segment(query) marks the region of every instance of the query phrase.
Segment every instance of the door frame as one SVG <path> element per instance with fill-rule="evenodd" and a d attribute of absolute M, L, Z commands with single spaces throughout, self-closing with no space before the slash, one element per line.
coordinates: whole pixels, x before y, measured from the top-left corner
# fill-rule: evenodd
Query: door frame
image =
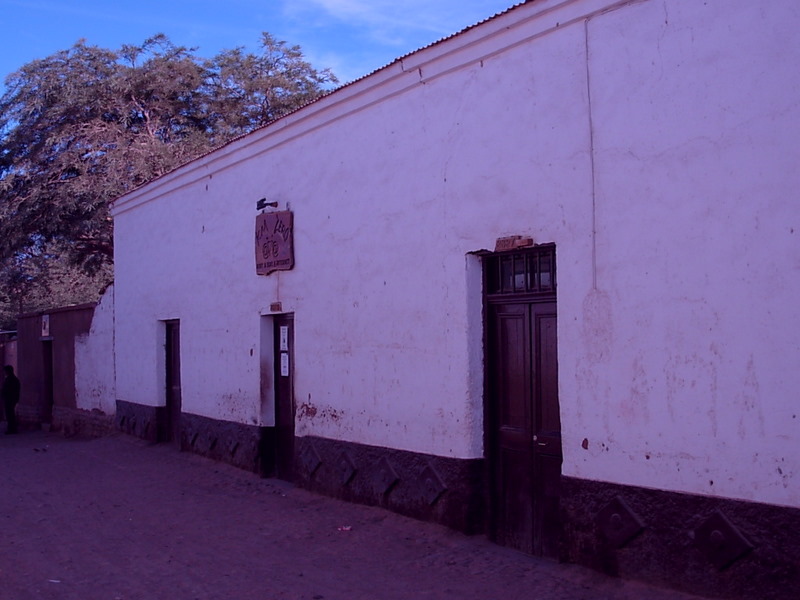
<path fill-rule="evenodd" d="M 527 350 L 528 368 L 531 372 L 530 389 L 530 411 L 537 411 L 542 406 L 535 406 L 540 380 L 534 378 L 534 364 L 538 359 L 533 347 L 536 343 L 533 305 L 552 304 L 557 309 L 555 244 L 545 244 L 528 248 L 482 254 L 483 288 L 484 404 L 484 454 L 487 462 L 488 506 L 488 523 L 489 537 L 494 541 L 503 543 L 498 534 L 501 524 L 501 487 L 498 482 L 500 443 L 498 408 L 495 403 L 495 385 L 492 371 L 497 363 L 493 354 L 492 331 L 495 319 L 494 306 L 517 304 L 526 306 L 530 346 Z M 530 493 L 527 499 L 530 503 L 531 531 L 530 547 L 520 548 L 537 555 L 556 557 L 560 531 L 558 522 L 553 523 L 551 518 L 545 519 L 544 514 L 552 515 L 558 511 L 558 485 L 561 475 L 561 449 L 559 436 L 557 481 L 550 482 L 541 474 L 545 469 L 535 445 L 536 414 L 529 417 L 530 434 L 527 468 L 530 479 Z M 519 258 L 526 267 L 517 272 Z M 546 507 L 542 505 L 546 500 L 551 504 Z M 550 478 L 555 477 L 551 469 Z"/>
<path fill-rule="evenodd" d="M 53 412 L 55 401 L 55 384 L 54 345 L 52 337 L 41 338 L 42 364 L 41 393 L 41 410 L 40 419 L 42 423 L 48 424 L 52 423 Z"/>
<path fill-rule="evenodd" d="M 294 470 L 296 404 L 294 396 L 294 368 L 295 362 L 294 323 L 294 313 L 273 314 L 273 344 L 274 370 L 273 374 L 275 411 L 275 474 L 277 478 L 289 481 L 293 480 Z M 282 337 L 282 327 L 288 328 L 284 347 Z M 288 369 L 286 373 L 282 373 L 283 360 L 288 360 Z"/>
<path fill-rule="evenodd" d="M 164 441 L 172 443 L 180 448 L 181 444 L 181 424 L 182 402 L 180 331 L 180 319 L 172 319 L 164 321 L 164 351 L 165 369 L 164 373 L 165 399 L 165 425 L 163 431 Z"/>

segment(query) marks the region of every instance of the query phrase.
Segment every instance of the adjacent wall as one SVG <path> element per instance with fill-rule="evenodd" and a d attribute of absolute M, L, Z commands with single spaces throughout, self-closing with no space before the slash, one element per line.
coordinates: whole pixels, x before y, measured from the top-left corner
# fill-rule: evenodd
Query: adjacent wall
<path fill-rule="evenodd" d="M 564 257 L 571 261 L 588 249 L 585 239 L 591 219 L 585 213 L 590 192 L 584 103 L 562 106 L 562 97 L 580 97 L 585 87 L 579 29 L 543 40 L 539 47 L 521 46 L 506 55 L 476 59 L 499 48 L 493 37 L 466 66 L 444 77 L 448 63 L 426 66 L 432 74 L 421 82 L 417 67 L 396 64 L 362 84 L 349 87 L 275 127 L 253 135 L 119 202 L 116 210 L 118 315 L 117 342 L 119 397 L 147 405 L 161 402 L 159 320 L 181 318 L 185 411 L 216 418 L 260 425 L 258 363 L 259 319 L 275 301 L 296 315 L 296 393 L 299 433 L 458 458 L 482 457 L 482 379 L 479 268 L 469 252 L 493 247 L 496 236 L 523 232 L 541 241 L 578 240 L 564 245 Z M 264 277 L 255 276 L 253 238 L 256 199 L 266 196 L 295 211 L 296 270 Z M 496 114 L 508 97 L 535 99 L 524 112 L 509 107 Z M 548 76 L 556 64 L 575 64 L 568 75 Z M 571 175 L 556 195 L 551 185 L 564 171 Z M 568 129 L 553 127 L 553 114 L 563 117 Z M 508 66 L 519 64 L 531 72 L 522 77 Z"/>
<path fill-rule="evenodd" d="M 60 307 L 43 312 L 21 315 L 18 319 L 18 340 L 14 342 L 19 355 L 14 357 L 21 382 L 21 396 L 17 411 L 23 428 L 39 428 L 43 426 L 70 435 L 98 436 L 108 433 L 112 427 L 115 413 L 114 356 L 114 308 L 113 287 L 109 287 L 98 305 L 89 304 Z"/>
<path fill-rule="evenodd" d="M 493 248 L 497 238 L 514 234 L 557 245 L 559 384 L 563 448 L 564 557 L 604 569 L 720 595 L 780 597 L 780 584 L 798 580 L 799 547 L 785 535 L 800 519 L 797 391 L 799 387 L 800 213 L 795 197 L 800 181 L 795 159 L 800 153 L 800 9 L 796 2 L 538 0 L 403 59 L 120 199 L 115 206 L 117 400 L 135 422 L 154 418 L 165 402 L 164 321 L 180 319 L 182 404 L 192 434 L 186 445 L 203 452 L 238 452 L 238 442 L 216 443 L 237 425 L 252 441 L 249 463 L 272 420 L 270 395 L 261 393 L 264 356 L 263 316 L 293 312 L 299 471 L 311 487 L 443 520 L 457 513 L 441 503 L 437 472 L 457 473 L 443 485 L 466 488 L 459 528 L 479 518 L 483 448 L 483 358 L 479 251 Z M 254 274 L 255 201 L 263 197 L 294 213 L 295 269 L 263 277 Z M 397 478 L 407 486 L 388 495 Z"/>
<path fill-rule="evenodd" d="M 21 383 L 20 401 L 17 410 L 21 426 L 38 428 L 42 423 L 59 427 L 64 415 L 76 410 L 76 357 L 75 339 L 88 331 L 91 322 L 94 305 L 86 304 L 67 307 L 55 308 L 47 312 L 26 314 L 18 317 L 18 372 Z"/>
<path fill-rule="evenodd" d="M 565 474 L 582 477 L 800 507 L 800 455 L 797 451 L 799 418 L 793 391 L 800 385 L 797 302 L 800 297 L 800 212 L 796 198 L 800 173 L 794 166 L 800 149 L 799 72 L 794 66 L 800 53 L 796 32 L 800 11 L 794 2 L 642 2 L 591 20 L 586 28 L 591 81 L 596 239 L 595 272 L 572 294 L 559 293 L 561 316 L 575 315 L 575 326 L 561 318 L 562 347 L 577 351 L 561 363 L 564 398 L 575 398 L 575 408 L 565 410 Z"/>
<path fill-rule="evenodd" d="M 789 165 L 798 150 L 797 73 L 788 57 L 800 54 L 793 28 L 800 18 L 795 3 L 563 2 L 535 2 L 409 57 L 118 201 L 116 209 L 118 315 L 118 398 L 147 405 L 163 404 L 161 320 L 181 319 L 185 412 L 221 420 L 260 425 L 259 321 L 274 301 L 296 316 L 298 433 L 459 458 L 482 457 L 481 332 L 470 252 L 493 247 L 495 238 L 516 233 L 557 244 L 559 267 L 559 359 L 566 476 L 798 506 L 796 416 L 790 400 L 798 386 L 797 347 L 798 248 L 796 237 L 798 171 Z M 253 263 L 254 202 L 264 196 L 295 213 L 296 269 L 258 278 Z"/>
<path fill-rule="evenodd" d="M 99 303 L 95 306 L 89 331 L 75 338 L 76 406 L 80 410 L 100 412 L 106 415 L 114 415 L 116 395 L 115 381 L 114 344 L 114 289 L 112 284 L 105 292 Z"/>

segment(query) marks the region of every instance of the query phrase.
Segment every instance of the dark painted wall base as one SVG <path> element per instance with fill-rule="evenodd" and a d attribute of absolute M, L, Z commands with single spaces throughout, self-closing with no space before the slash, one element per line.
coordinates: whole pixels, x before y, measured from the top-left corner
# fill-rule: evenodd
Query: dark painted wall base
<path fill-rule="evenodd" d="M 455 459 L 315 437 L 304 437 L 296 439 L 295 482 L 313 491 L 354 502 L 382 507 L 418 519 L 437 522 L 466 533 L 479 533 L 485 531 L 484 463 L 482 459 Z"/>
<path fill-rule="evenodd" d="M 182 412 L 180 423 L 180 439 L 176 442 L 182 450 L 191 452 L 266 476 L 271 475 L 274 471 L 275 457 L 275 441 L 274 428 L 260 427 L 218 420 Z M 142 405 L 117 399 L 116 428 L 124 433 L 155 442 L 169 441 L 166 408 Z"/>
<path fill-rule="evenodd" d="M 116 428 L 124 433 L 154 442 L 166 440 L 166 412 L 165 407 L 148 406 L 116 399 L 116 415 L 115 422 Z"/>
<path fill-rule="evenodd" d="M 295 483 L 316 492 L 354 502 L 383 507 L 414 518 L 436 522 L 470 534 L 485 531 L 484 463 L 482 459 L 465 460 L 440 457 L 315 437 L 297 438 L 295 445 L 294 476 Z M 275 474 L 277 436 L 274 428 L 252 426 L 183 413 L 180 422 L 180 448 L 266 476 Z M 117 400 L 116 428 L 125 433 L 152 441 L 167 440 L 167 415 L 164 407 L 148 406 Z"/>
<path fill-rule="evenodd" d="M 562 559 L 592 567 L 612 575 L 641 580 L 710 597 L 770 600 L 784 600 L 795 595 L 800 587 L 800 509 L 649 489 L 563 477 L 561 502 L 563 529 Z"/>
<path fill-rule="evenodd" d="M 800 585 L 800 509 L 561 477 L 561 560 L 588 566 L 611 575 L 640 580 L 709 597 L 732 599 L 783 600 L 792 596 Z M 303 437 L 295 439 L 294 482 L 310 490 L 352 502 L 378 506 L 418 519 L 436 522 L 469 534 L 485 532 L 488 513 L 486 498 L 486 467 L 484 459 L 455 459 L 315 437 Z M 275 429 L 227 422 L 184 413 L 181 417 L 180 448 L 267 476 L 274 474 L 276 459 Z M 152 441 L 166 440 L 166 415 L 164 409 L 117 401 L 116 427 L 122 431 Z"/>
<path fill-rule="evenodd" d="M 69 437 L 85 437 L 94 438 L 106 435 L 114 430 L 114 417 L 97 410 L 88 411 L 80 409 L 55 406 L 52 413 L 51 431 L 59 431 Z"/>
<path fill-rule="evenodd" d="M 267 476 L 272 475 L 274 468 L 274 428 L 261 427 L 212 419 L 183 412 L 181 416 L 181 433 L 180 446 L 182 450 L 190 451 L 208 458 L 227 463 L 243 469 Z"/>

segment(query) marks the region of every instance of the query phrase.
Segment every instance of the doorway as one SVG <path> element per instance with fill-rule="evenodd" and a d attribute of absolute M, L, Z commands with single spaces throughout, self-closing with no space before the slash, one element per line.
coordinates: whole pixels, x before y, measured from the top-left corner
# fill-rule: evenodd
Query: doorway
<path fill-rule="evenodd" d="M 276 443 L 276 457 L 275 471 L 278 478 L 291 481 L 293 476 L 295 429 L 295 409 L 293 385 L 294 361 L 294 314 L 281 314 L 273 316 L 274 330 L 274 379 Z"/>
<path fill-rule="evenodd" d="M 560 530 L 558 512 L 562 456 L 558 394 L 556 284 L 555 273 L 555 247 L 550 245 L 518 251 L 491 254 L 484 258 L 484 285 L 486 305 L 486 448 L 490 474 L 490 535 L 497 543 L 536 555 L 557 557 Z"/>
<path fill-rule="evenodd" d="M 42 340 L 42 378 L 41 382 L 42 388 L 42 402 L 40 419 L 42 423 L 50 424 L 52 421 L 53 410 L 55 397 L 54 376 L 53 341 L 50 337 L 49 339 Z"/>
<path fill-rule="evenodd" d="M 181 391 L 180 346 L 180 320 L 165 321 L 166 341 L 165 345 L 166 361 L 166 415 L 165 440 L 180 447 L 180 427 L 182 398 Z"/>

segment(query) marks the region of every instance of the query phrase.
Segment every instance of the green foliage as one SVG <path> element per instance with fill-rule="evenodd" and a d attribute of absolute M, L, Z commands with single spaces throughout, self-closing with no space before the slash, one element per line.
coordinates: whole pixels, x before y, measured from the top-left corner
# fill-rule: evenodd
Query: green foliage
<path fill-rule="evenodd" d="M 223 51 L 211 60 L 198 57 L 193 49 L 175 46 L 163 35 L 154 36 L 138 46 L 127 45 L 116 51 L 89 46 L 82 40 L 69 49 L 25 65 L 6 79 L 6 92 L 0 99 L 0 284 L 0 310 L 30 310 L 37 302 L 23 300 L 45 289 L 53 299 L 52 286 L 66 270 L 85 285 L 87 300 L 97 296 L 92 286 L 103 287 L 107 282 L 113 257 L 113 233 L 108 204 L 121 195 L 239 135 L 245 134 L 319 97 L 337 78 L 328 70 L 317 70 L 304 60 L 301 50 L 264 33 L 259 54 L 246 53 L 242 48 Z"/>
<path fill-rule="evenodd" d="M 96 301 L 112 279 L 112 264 L 104 264 L 91 274 L 77 268 L 67 260 L 57 247 L 51 246 L 44 251 L 7 265 L 0 272 L 0 329 L 15 329 L 16 316 L 21 313 L 42 311 L 50 308 Z"/>
<path fill-rule="evenodd" d="M 224 51 L 205 64 L 209 77 L 204 92 L 209 101 L 209 110 L 215 133 L 222 140 L 244 134 L 277 118 L 317 98 L 325 87 L 337 80 L 329 70 L 318 71 L 305 61 L 299 46 L 290 46 L 265 32 L 261 35 L 261 54 L 245 54 L 242 49 Z"/>

